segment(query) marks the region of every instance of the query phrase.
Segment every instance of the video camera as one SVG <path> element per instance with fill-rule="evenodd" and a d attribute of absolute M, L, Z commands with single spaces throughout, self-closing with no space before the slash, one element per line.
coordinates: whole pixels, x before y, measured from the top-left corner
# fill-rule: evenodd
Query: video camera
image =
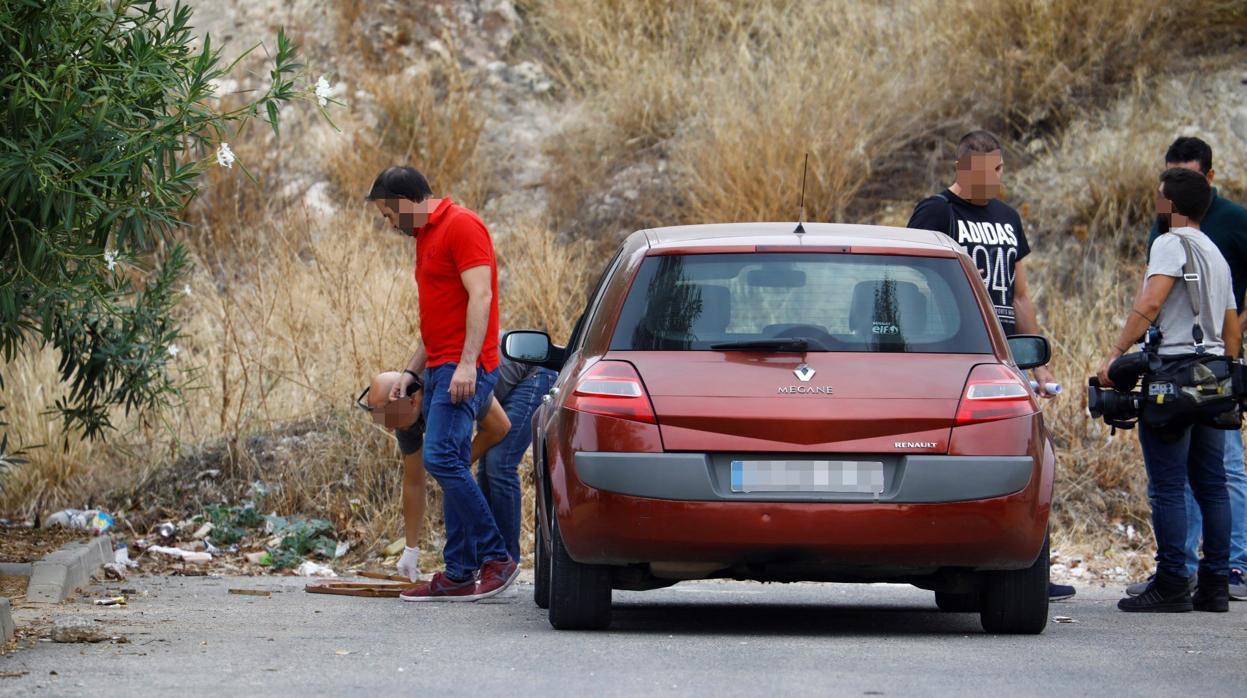
<path fill-rule="evenodd" d="M 1142 419 L 1147 426 L 1157 428 L 1178 427 L 1197 423 L 1224 429 L 1235 429 L 1241 426 L 1242 407 L 1247 401 L 1247 370 L 1242 363 L 1223 356 L 1202 353 L 1162 358 L 1158 353 L 1162 335 L 1158 328 L 1151 326 L 1145 336 L 1143 351 L 1121 356 L 1110 365 L 1108 375 L 1114 385 L 1110 388 L 1102 387 L 1097 377 L 1090 377 L 1088 383 L 1088 410 L 1093 418 L 1101 418 L 1115 429 L 1131 429 Z"/>
<path fill-rule="evenodd" d="M 1088 381 L 1088 410 L 1093 418 L 1102 418 L 1110 427 L 1131 430 L 1137 423 L 1144 400 L 1142 393 L 1136 390 L 1141 377 L 1150 370 L 1157 370 L 1160 366 L 1159 355 L 1146 351 L 1124 355 L 1111 364 L 1108 373 L 1113 383 L 1113 387 L 1102 387 L 1097 376 L 1091 376 Z"/>

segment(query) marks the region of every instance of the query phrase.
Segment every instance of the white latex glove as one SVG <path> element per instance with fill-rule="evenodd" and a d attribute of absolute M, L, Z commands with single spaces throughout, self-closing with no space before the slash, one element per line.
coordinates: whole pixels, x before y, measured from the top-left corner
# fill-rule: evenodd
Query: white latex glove
<path fill-rule="evenodd" d="M 413 582 L 418 581 L 420 574 L 418 566 L 418 549 L 404 546 L 404 551 L 397 564 L 397 570 L 399 574 L 407 577 Z"/>

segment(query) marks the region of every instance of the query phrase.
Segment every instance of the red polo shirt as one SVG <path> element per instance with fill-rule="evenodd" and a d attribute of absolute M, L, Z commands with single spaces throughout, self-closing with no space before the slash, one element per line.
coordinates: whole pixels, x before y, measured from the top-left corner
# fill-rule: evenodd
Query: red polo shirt
<path fill-rule="evenodd" d="M 416 230 L 416 260 L 415 277 L 417 281 L 421 338 L 428 356 L 427 366 L 431 368 L 460 360 L 465 341 L 468 295 L 460 275 L 465 270 L 485 265 L 490 268 L 492 296 L 488 323 L 478 364 L 490 372 L 499 366 L 497 266 L 491 238 L 486 226 L 475 213 L 446 198 L 430 213 L 427 225 Z"/>

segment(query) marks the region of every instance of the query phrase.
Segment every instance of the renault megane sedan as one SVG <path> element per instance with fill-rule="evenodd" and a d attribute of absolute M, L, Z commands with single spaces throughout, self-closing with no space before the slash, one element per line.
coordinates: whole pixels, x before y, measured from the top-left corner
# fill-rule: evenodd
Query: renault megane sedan
<path fill-rule="evenodd" d="M 1055 452 L 1024 370 L 1048 361 L 1049 343 L 1039 336 L 1004 337 L 981 277 L 956 242 L 937 232 L 859 225 L 763 223 L 658 228 L 631 234 L 607 266 L 565 348 L 538 331 L 511 331 L 503 342 L 509 358 L 562 371 L 533 421 L 536 487 L 536 599 L 556 629 L 608 627 L 613 589 L 644 590 L 707 577 L 766 581 L 901 582 L 932 590 L 941 610 L 978 613 L 988 633 L 1040 633 L 1047 623 L 1048 523 Z"/>

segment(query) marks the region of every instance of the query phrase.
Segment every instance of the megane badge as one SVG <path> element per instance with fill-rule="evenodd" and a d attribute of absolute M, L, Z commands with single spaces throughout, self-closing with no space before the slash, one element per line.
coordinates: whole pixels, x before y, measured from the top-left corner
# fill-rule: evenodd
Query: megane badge
<path fill-rule="evenodd" d="M 815 370 L 811 368 L 806 364 L 802 363 L 793 371 L 796 377 L 802 382 L 808 382 L 812 379 L 816 372 Z"/>

